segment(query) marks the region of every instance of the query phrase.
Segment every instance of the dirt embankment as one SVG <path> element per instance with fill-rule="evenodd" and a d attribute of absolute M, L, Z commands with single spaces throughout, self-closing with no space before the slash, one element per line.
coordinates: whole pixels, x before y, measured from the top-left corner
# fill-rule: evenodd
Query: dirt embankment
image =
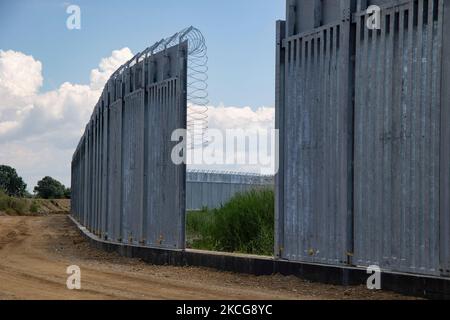
<path fill-rule="evenodd" d="M 130 259 L 91 248 L 79 234 L 66 215 L 49 215 L 40 217 L 18 216 L 0 216 L 0 299 L 222 299 L 264 299 L 268 300 L 277 299 L 404 299 L 400 295 L 384 292 L 372 292 L 362 286 L 349 288 L 311 283 L 294 277 L 272 276 L 259 277 L 222 272 L 201 268 L 161 266 L 153 266 L 136 259 Z M 81 267 L 81 290 L 68 290 L 66 286 L 67 277 L 66 270 L 71 264 Z"/>
<path fill-rule="evenodd" d="M 39 199 L 17 198 L 7 197 L 4 195 L 0 195 L 0 216 L 41 216 L 51 214 L 67 214 L 70 210 L 70 199 Z"/>

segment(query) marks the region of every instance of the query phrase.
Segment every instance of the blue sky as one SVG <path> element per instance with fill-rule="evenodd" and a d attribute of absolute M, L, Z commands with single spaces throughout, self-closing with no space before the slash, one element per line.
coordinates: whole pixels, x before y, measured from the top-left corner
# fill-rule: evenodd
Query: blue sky
<path fill-rule="evenodd" d="M 98 65 L 101 58 L 108 56 L 113 50 L 128 47 L 135 53 L 158 40 L 190 25 L 196 26 L 205 34 L 209 52 L 209 83 L 211 103 L 255 108 L 274 105 L 274 71 L 275 21 L 284 17 L 285 0 L 229 0 L 225 1 L 209 0 L 134 0 L 128 1 L 106 0 L 74 1 L 40 0 L 0 0 L 0 49 L 20 51 L 42 62 L 44 83 L 41 91 L 55 90 L 64 82 L 84 84 L 89 83 L 89 72 Z M 81 9 L 81 30 L 68 30 L 65 25 L 68 14 L 64 11 L 69 3 L 79 5 Z"/>

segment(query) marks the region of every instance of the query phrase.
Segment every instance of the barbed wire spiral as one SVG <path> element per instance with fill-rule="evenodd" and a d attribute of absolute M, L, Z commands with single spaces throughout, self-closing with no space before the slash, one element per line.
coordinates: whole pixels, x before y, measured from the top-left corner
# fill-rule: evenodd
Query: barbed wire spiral
<path fill-rule="evenodd" d="M 187 84 L 188 90 L 187 94 L 188 104 L 187 127 L 190 134 L 191 141 L 188 141 L 189 148 L 202 147 L 208 144 L 207 138 L 208 122 L 208 106 L 209 102 L 208 91 L 208 60 L 206 43 L 203 34 L 197 29 L 192 27 L 187 29 L 182 41 L 188 40 L 189 53 L 188 58 L 188 79 Z"/>
<path fill-rule="evenodd" d="M 145 58 L 173 46 L 188 41 L 188 47 L 187 84 L 187 129 L 189 133 L 189 138 L 187 142 L 189 149 L 206 146 L 208 143 L 207 135 L 208 125 L 208 107 L 209 103 L 208 86 L 208 59 L 206 42 L 204 37 L 200 30 L 191 26 L 176 33 L 172 36 L 157 42 L 152 46 L 137 54 L 125 64 L 117 70 L 111 77 L 112 79 L 119 75 L 127 68 Z"/>
<path fill-rule="evenodd" d="M 206 42 L 204 37 L 200 30 L 191 26 L 162 41 L 156 50 L 166 48 L 187 41 L 188 45 L 187 85 L 187 128 L 190 138 L 187 142 L 188 147 L 191 149 L 204 146 L 208 144 L 207 134 L 208 126 L 208 107 L 209 103 L 208 86 L 208 59 Z"/>

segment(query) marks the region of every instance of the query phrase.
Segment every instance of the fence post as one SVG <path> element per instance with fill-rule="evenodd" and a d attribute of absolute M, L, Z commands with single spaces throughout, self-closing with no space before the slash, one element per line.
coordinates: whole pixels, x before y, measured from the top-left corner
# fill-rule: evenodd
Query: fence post
<path fill-rule="evenodd" d="M 278 148 L 277 160 L 278 164 L 278 171 L 275 176 L 275 241 L 274 256 L 277 258 L 282 258 L 283 254 L 284 240 L 284 127 L 285 129 L 284 120 L 285 73 L 285 50 L 283 47 L 283 40 L 286 35 L 286 21 L 277 21 L 276 28 L 276 104 L 275 127 L 279 132 Z"/>

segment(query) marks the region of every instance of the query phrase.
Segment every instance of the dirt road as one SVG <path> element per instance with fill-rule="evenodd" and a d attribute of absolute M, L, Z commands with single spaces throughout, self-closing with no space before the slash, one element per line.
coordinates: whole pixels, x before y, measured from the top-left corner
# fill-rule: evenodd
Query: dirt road
<path fill-rule="evenodd" d="M 207 269 L 186 267 L 155 266 L 144 263 L 139 260 L 124 258 L 92 248 L 86 243 L 65 215 L 51 215 L 43 217 L 14 217 L 4 216 L 0 217 L 0 299 L 402 299 L 399 295 L 383 292 L 371 292 L 362 287 L 345 288 L 311 283 L 292 277 L 275 276 L 259 277 L 221 272 Z M 66 288 L 66 268 L 71 265 L 78 265 L 81 269 L 81 280 L 82 290 L 71 291 Z"/>

